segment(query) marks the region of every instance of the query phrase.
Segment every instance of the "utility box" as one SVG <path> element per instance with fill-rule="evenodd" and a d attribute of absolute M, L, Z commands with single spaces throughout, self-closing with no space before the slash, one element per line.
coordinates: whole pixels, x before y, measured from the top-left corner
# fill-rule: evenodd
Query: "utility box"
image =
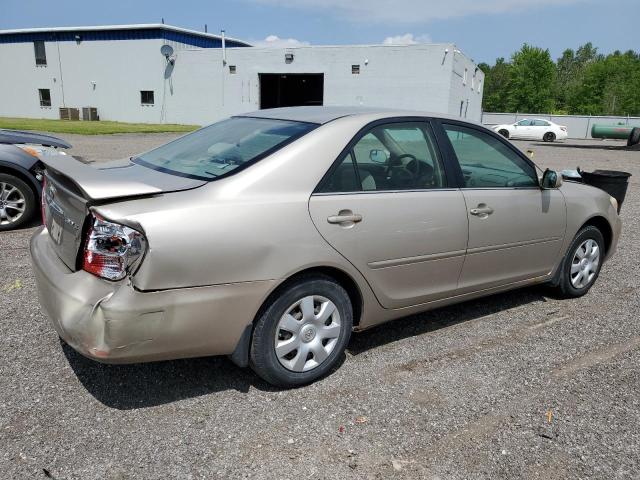
<path fill-rule="evenodd" d="M 97 112 L 97 108 L 93 107 L 83 107 L 82 110 L 82 120 L 85 121 L 98 121 L 99 117 Z"/>
<path fill-rule="evenodd" d="M 80 118 L 80 113 L 78 108 L 62 107 L 60 107 L 59 110 L 60 119 L 63 120 L 71 120 L 78 121 Z"/>

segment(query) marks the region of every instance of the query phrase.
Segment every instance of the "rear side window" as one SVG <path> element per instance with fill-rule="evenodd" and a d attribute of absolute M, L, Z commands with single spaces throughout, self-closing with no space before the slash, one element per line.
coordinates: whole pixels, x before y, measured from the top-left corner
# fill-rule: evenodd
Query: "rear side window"
<path fill-rule="evenodd" d="M 167 173 L 194 178 L 209 180 L 228 174 L 274 152 L 315 128 L 315 124 L 279 120 L 243 117 L 236 117 L 213 124 L 132 159 L 136 163 Z"/>
<path fill-rule="evenodd" d="M 534 126 L 541 126 L 546 127 L 550 126 L 550 123 L 546 121 L 542 120 L 537 120 L 533 121 L 533 123 Z"/>
<path fill-rule="evenodd" d="M 537 187 L 538 183 L 537 175 L 534 167 L 509 148 L 498 139 L 487 133 L 461 126 L 444 124 L 443 126 L 451 143 L 462 171 L 466 188 Z"/>
<path fill-rule="evenodd" d="M 392 123 L 375 126 L 363 135 L 338 163 L 317 190 L 321 193 L 333 193 L 363 191 L 388 191 L 433 189 L 446 187 L 446 177 L 430 127 L 426 122 L 407 122 L 405 123 Z"/>

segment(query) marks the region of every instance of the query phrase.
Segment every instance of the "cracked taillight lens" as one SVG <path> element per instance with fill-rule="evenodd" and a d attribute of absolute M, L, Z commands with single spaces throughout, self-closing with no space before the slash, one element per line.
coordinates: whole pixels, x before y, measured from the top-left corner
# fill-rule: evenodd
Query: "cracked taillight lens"
<path fill-rule="evenodd" d="M 123 279 L 128 273 L 132 273 L 139 263 L 146 249 L 146 240 L 143 234 L 127 226 L 107 221 L 96 215 L 87 234 L 83 259 L 83 270 L 105 279 L 114 281 Z"/>

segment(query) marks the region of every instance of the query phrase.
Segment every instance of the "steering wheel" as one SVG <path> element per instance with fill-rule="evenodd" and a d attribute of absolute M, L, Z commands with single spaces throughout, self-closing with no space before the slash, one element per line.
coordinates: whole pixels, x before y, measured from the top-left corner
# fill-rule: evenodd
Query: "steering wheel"
<path fill-rule="evenodd" d="M 390 163 L 387 169 L 387 178 L 391 180 L 394 185 L 405 187 L 408 186 L 414 187 L 416 182 L 420 177 L 420 163 L 414 155 L 406 153 L 396 157 L 393 163 Z M 401 161 L 406 158 L 411 159 L 405 166 Z"/>

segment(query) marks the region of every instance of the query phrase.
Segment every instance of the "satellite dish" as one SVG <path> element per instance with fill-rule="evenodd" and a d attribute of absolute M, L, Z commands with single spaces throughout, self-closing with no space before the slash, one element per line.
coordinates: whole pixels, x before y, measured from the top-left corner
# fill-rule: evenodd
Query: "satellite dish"
<path fill-rule="evenodd" d="M 174 51 L 173 47 L 167 44 L 166 44 L 162 46 L 160 50 L 161 54 L 168 60 L 171 55 L 173 55 Z"/>

